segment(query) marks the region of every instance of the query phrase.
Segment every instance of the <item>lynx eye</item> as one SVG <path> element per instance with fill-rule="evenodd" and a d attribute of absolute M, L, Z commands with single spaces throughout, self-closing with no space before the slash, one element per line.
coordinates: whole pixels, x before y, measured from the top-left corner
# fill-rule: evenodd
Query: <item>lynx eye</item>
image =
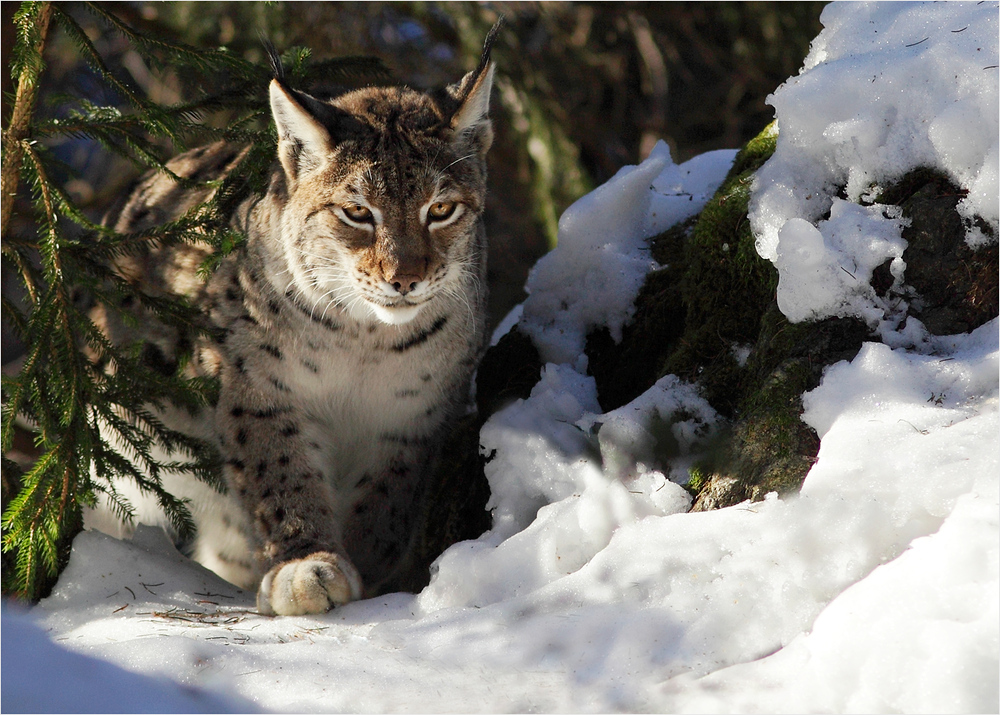
<path fill-rule="evenodd" d="M 452 216 L 457 208 L 457 203 L 453 202 L 435 202 L 428 207 L 427 215 L 429 220 L 434 221 L 442 221 Z"/>
<path fill-rule="evenodd" d="M 373 215 L 370 209 L 357 203 L 350 202 L 342 205 L 341 208 L 347 218 L 358 223 L 373 223 Z"/>

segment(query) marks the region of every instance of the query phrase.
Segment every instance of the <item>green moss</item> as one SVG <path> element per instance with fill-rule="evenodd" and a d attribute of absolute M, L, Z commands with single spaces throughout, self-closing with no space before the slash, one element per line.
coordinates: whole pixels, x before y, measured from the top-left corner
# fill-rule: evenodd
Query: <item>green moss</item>
<path fill-rule="evenodd" d="M 773 121 L 754 138 L 749 141 L 740 151 L 734 161 L 727 178 L 727 183 L 735 177 L 742 177 L 755 172 L 772 156 L 776 148 L 778 133 L 777 121 Z"/>
<path fill-rule="evenodd" d="M 753 175 L 775 151 L 778 130 L 773 123 L 741 150 L 723 184 L 695 222 L 684 247 L 680 293 L 685 312 L 685 329 L 670 351 L 663 355 L 659 375 L 675 374 L 698 384 L 709 403 L 733 422 L 711 453 L 693 472 L 687 488 L 697 497 L 696 510 L 724 506 L 746 499 L 760 499 L 769 491 L 785 493 L 798 489 L 818 450 L 818 436 L 801 421 L 801 394 L 817 384 L 830 354 L 858 349 L 868 330 L 852 320 L 791 325 L 776 307 L 777 273 L 772 264 L 759 256 L 747 216 Z M 734 353 L 734 346 L 750 347 L 749 359 L 741 366 Z"/>
<path fill-rule="evenodd" d="M 773 123 L 739 153 L 724 183 L 701 213 L 684 248 L 684 271 L 680 288 L 685 311 L 686 328 L 677 348 L 660 365 L 660 375 L 675 374 L 701 384 L 709 401 L 727 416 L 733 416 L 739 397 L 735 388 L 740 380 L 740 368 L 733 354 L 733 346 L 755 343 L 760 319 L 772 301 L 777 282 L 777 274 L 772 265 L 758 255 L 747 217 L 747 210 L 753 174 L 774 151 L 776 136 Z"/>
<path fill-rule="evenodd" d="M 589 334 L 586 347 L 590 373 L 596 378 L 601 408 L 613 409 L 635 398 L 663 375 L 674 374 L 701 385 L 708 400 L 726 416 L 734 416 L 740 399 L 741 368 L 733 355 L 733 345 L 753 345 L 759 332 L 759 321 L 773 299 L 778 275 L 769 262 L 759 257 L 746 214 L 753 174 L 775 150 L 777 133 L 773 123 L 740 151 L 721 188 L 698 216 L 669 229 L 650 240 L 652 255 L 664 268 L 649 274 L 637 301 L 635 318 L 623 331 L 623 339 L 616 344 L 606 329 Z"/>
<path fill-rule="evenodd" d="M 841 360 L 851 360 L 869 334 L 867 326 L 857 319 L 832 318 L 817 322 L 790 324 L 773 301 L 759 321 L 760 331 L 734 392 L 737 397 L 732 433 L 724 449 L 704 467 L 712 474 L 701 485 L 694 509 L 702 510 L 730 505 L 748 499 L 760 499 L 772 491 L 782 494 L 797 491 L 813 463 L 820 442 L 814 430 L 801 421 L 803 393 L 819 385 L 825 366 Z"/>
<path fill-rule="evenodd" d="M 685 221 L 675 225 L 650 239 L 650 247 L 653 258 L 664 267 L 675 267 L 681 270 L 681 276 L 683 265 L 678 265 L 683 256 L 684 246 L 690 234 L 698 220 L 698 216 L 694 216 Z"/>
<path fill-rule="evenodd" d="M 685 485 L 694 496 L 714 495 L 700 504 L 722 505 L 757 493 L 756 484 L 784 492 L 798 487 L 816 448 L 815 436 L 799 419 L 801 393 L 812 378 L 806 362 L 787 360 L 809 329 L 790 326 L 773 304 L 778 275 L 771 264 L 758 256 L 747 216 L 753 174 L 774 152 L 777 133 L 773 124 L 741 150 L 723 184 L 698 216 L 651 239 L 652 256 L 665 267 L 650 274 L 636 301 L 636 318 L 624 329 L 622 342 L 615 344 L 606 330 L 588 335 L 589 372 L 596 378 L 600 403 L 605 410 L 626 404 L 665 374 L 674 374 L 699 385 L 705 398 L 724 416 L 733 420 L 732 427 L 724 429 Z M 742 367 L 733 351 L 735 346 L 752 347 L 751 359 Z"/>
<path fill-rule="evenodd" d="M 704 465 L 699 464 L 689 468 L 689 479 L 683 486 L 692 496 L 696 498 L 708 482 L 711 476 L 711 470 Z"/>

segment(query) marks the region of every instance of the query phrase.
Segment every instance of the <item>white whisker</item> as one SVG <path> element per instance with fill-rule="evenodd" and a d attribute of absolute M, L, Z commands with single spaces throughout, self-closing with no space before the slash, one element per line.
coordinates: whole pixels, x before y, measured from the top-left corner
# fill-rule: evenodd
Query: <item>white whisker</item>
<path fill-rule="evenodd" d="M 442 172 L 446 170 L 452 166 L 460 162 L 473 157 L 476 154 L 469 154 L 459 158 L 445 166 Z"/>

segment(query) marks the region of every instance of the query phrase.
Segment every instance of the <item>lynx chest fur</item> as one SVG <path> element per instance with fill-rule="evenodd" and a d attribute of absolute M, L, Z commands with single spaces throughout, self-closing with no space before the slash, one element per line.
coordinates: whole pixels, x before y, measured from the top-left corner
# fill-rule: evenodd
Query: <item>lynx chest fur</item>
<path fill-rule="evenodd" d="M 171 489 L 190 496 L 199 532 L 194 556 L 238 585 L 257 586 L 259 611 L 270 614 L 310 614 L 378 590 L 405 564 L 421 487 L 445 427 L 465 409 L 470 378 L 483 345 L 486 247 L 482 216 L 486 190 L 485 155 L 493 138 L 488 113 L 492 74 L 488 42 L 480 66 L 456 84 L 429 94 L 402 88 L 368 88 L 323 102 L 274 80 L 269 93 L 279 137 L 278 156 L 267 194 L 245 202 L 231 219 L 247 240 L 204 282 L 194 274 L 207 249 L 192 245 L 155 249 L 118 266 L 124 274 L 163 294 L 184 295 L 204 308 L 213 336 L 196 340 L 189 371 L 218 377 L 222 389 L 216 406 L 193 418 L 168 412 L 163 419 L 214 441 L 221 454 L 229 493 L 225 499 L 170 482 Z M 205 197 L 160 175 L 146 178 L 125 206 L 115 227 L 125 233 L 174 218 Z M 178 157 L 169 164 L 176 174 L 203 179 L 224 175 L 243 156 L 239 148 L 217 143 Z M 142 340 L 150 358 L 171 365 L 183 338 L 153 325 L 129 329 L 105 309 L 102 320 L 114 340 Z"/>

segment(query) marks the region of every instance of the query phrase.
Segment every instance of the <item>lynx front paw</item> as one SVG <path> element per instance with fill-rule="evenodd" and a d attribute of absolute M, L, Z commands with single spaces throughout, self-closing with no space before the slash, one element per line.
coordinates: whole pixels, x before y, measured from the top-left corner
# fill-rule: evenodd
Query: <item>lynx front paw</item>
<path fill-rule="evenodd" d="M 271 568 L 264 577 L 258 590 L 257 601 L 258 612 L 263 615 L 301 615 L 325 612 L 334 606 L 360 598 L 362 591 L 361 578 L 354 566 L 346 557 L 328 552 L 317 552 L 303 558 L 282 562 Z"/>

